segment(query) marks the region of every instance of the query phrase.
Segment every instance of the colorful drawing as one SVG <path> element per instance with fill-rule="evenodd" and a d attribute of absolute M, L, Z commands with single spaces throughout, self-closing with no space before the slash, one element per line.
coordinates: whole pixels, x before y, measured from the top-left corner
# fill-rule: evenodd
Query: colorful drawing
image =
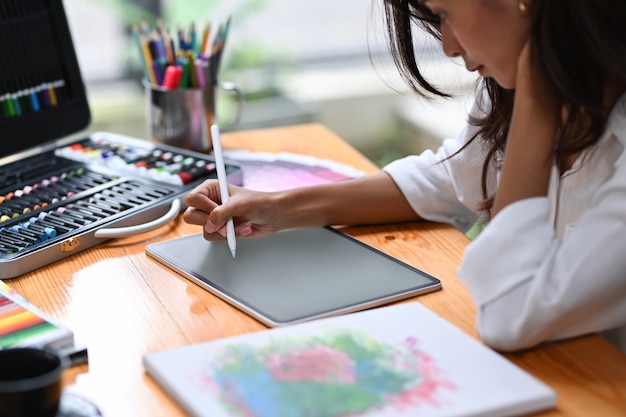
<path fill-rule="evenodd" d="M 556 392 L 478 341 L 460 330 L 418 302 L 409 302 L 230 337 L 147 354 L 144 358 L 146 369 L 183 407 L 190 416 L 197 417 L 450 417 L 468 416 L 496 417 L 528 414 L 555 407 L 557 400 Z"/>
<path fill-rule="evenodd" d="M 381 409 L 412 410 L 422 406 L 439 407 L 443 404 L 438 397 L 442 390 L 455 391 L 456 387 L 437 366 L 432 357 L 419 349 L 417 339 L 410 336 L 396 345 L 384 343 L 362 331 L 346 328 L 341 328 L 313 336 L 274 337 L 258 346 L 242 343 L 228 344 L 208 353 L 209 362 L 202 372 L 203 385 L 208 385 L 233 416 L 248 417 L 332 417 L 363 416 Z"/>

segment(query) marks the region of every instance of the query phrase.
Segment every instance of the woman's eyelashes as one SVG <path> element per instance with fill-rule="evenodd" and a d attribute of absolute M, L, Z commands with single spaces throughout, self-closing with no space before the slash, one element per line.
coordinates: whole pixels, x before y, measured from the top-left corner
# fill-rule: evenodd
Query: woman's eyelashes
<path fill-rule="evenodd" d="M 430 9 L 430 13 L 441 23 L 442 23 L 447 20 L 447 13 L 443 11 L 431 7 Z"/>

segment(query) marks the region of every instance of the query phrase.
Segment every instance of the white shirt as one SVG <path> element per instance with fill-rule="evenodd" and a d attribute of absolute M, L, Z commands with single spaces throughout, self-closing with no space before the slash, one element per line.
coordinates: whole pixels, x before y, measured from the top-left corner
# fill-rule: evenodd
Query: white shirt
<path fill-rule="evenodd" d="M 548 196 L 522 200 L 505 207 L 468 247 L 458 273 L 460 279 L 469 289 L 478 308 L 477 329 L 482 340 L 496 349 L 513 350 L 531 347 L 543 341 L 567 338 L 599 331 L 626 353 L 626 153 L 626 94 L 613 109 L 604 134 L 596 145 L 584 151 L 569 171 L 559 176 L 557 169 L 553 168 Z M 418 156 L 410 156 L 387 165 L 384 169 L 394 180 L 416 212 L 425 219 L 450 223 L 465 232 L 478 218 L 477 205 L 482 199 L 480 181 L 484 150 L 478 139 L 453 159 L 439 162 L 453 153 L 470 137 L 474 128 L 468 126 L 457 140 L 446 140 L 436 153 L 428 151 Z M 497 179 L 494 175 L 489 188 L 493 192 Z"/>

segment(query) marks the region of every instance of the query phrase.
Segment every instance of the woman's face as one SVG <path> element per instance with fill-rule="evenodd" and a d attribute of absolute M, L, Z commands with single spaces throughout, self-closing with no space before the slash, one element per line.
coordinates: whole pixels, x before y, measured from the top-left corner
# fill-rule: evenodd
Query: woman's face
<path fill-rule="evenodd" d="M 469 71 L 478 71 L 481 76 L 494 78 L 501 87 L 510 89 L 515 88 L 518 58 L 529 36 L 530 23 L 529 10 L 524 11 L 520 10 L 520 0 L 424 0 L 423 3 L 435 14 L 441 16 L 441 28 L 444 52 L 449 56 L 462 56 Z M 531 0 L 526 0 L 526 6 L 530 7 Z"/>

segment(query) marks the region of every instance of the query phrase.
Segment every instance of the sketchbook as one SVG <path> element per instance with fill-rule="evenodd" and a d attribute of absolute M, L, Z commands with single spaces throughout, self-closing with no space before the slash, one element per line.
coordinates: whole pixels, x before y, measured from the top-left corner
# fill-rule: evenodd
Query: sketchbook
<path fill-rule="evenodd" d="M 370 308 L 442 288 L 440 280 L 355 239 L 347 234 L 329 227 L 309 228 L 285 230 L 266 237 L 237 239 L 237 258 L 233 259 L 226 243 L 206 241 L 200 234 L 149 244 L 146 248 L 147 254 L 176 271 L 193 282 L 237 307 L 269 326 L 274 327 Z"/>
<path fill-rule="evenodd" d="M 412 302 L 334 317 L 146 354 L 143 359 L 146 372 L 193 417 L 268 417 L 283 416 L 338 417 L 348 416 L 359 417 L 442 417 L 463 416 L 498 417 L 528 414 L 556 407 L 557 396 L 554 390 L 489 348 L 464 333 L 417 302 Z"/>

